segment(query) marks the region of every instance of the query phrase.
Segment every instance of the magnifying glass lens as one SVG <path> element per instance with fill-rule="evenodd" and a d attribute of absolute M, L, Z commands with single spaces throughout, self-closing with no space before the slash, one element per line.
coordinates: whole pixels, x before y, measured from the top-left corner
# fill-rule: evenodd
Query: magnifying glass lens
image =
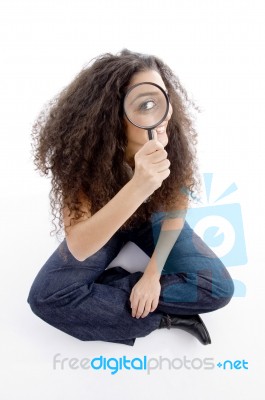
<path fill-rule="evenodd" d="M 125 98 L 124 105 L 124 110 L 127 117 L 133 124 L 139 127 L 146 129 L 152 128 L 156 126 L 163 121 L 168 111 L 168 100 L 166 95 L 162 88 L 151 83 L 142 83 L 132 88 L 127 94 Z"/>

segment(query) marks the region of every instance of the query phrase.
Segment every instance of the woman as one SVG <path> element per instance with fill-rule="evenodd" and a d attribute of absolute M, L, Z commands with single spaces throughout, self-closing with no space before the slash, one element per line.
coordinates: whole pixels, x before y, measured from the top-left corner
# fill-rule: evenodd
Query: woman
<path fill-rule="evenodd" d="M 189 199 L 187 193 L 194 193 L 199 180 L 196 180 L 197 168 L 195 147 L 197 134 L 194 130 L 188 110 L 188 98 L 185 90 L 169 67 L 156 57 L 124 50 L 117 55 L 104 54 L 82 70 L 68 86 L 40 114 L 33 128 L 34 163 L 43 174 L 52 173 L 51 206 L 54 219 L 59 209 L 59 227 L 64 226 L 65 238 L 43 266 L 34 280 L 28 298 L 32 311 L 49 324 L 81 340 L 100 340 L 125 344 L 133 346 L 136 338 L 145 336 L 157 328 L 180 328 L 194 335 L 203 344 L 211 343 L 210 335 L 199 314 L 216 310 L 226 305 L 232 297 L 234 288 L 233 281 L 223 264 L 204 242 L 198 237 L 185 220 Z M 154 139 L 148 140 L 147 131 L 132 124 L 125 115 L 123 106 L 125 95 L 133 85 L 149 81 L 162 88 L 170 100 L 168 112 L 161 124 L 153 130 Z M 119 266 L 106 269 L 128 240 L 135 243 L 151 258 L 144 272 L 129 273 Z M 152 96 L 144 105 L 146 109 L 154 107 Z"/>

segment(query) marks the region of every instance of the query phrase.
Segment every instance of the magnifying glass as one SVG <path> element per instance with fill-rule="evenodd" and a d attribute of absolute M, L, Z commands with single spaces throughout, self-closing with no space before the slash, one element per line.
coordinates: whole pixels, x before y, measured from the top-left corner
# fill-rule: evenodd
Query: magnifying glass
<path fill-rule="evenodd" d="M 168 113 L 169 107 L 169 99 L 167 94 L 163 88 L 156 84 L 151 82 L 143 82 L 132 86 L 126 94 L 124 101 L 124 112 L 128 120 L 134 125 L 148 131 L 148 136 L 149 140 L 153 139 L 154 137 L 152 130 L 163 122 Z"/>

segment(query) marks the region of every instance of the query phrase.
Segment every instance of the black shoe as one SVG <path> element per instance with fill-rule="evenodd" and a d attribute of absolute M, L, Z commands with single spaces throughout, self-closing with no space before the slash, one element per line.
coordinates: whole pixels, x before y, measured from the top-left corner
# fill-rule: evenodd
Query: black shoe
<path fill-rule="evenodd" d="M 197 338 L 203 345 L 211 344 L 211 339 L 208 331 L 204 323 L 199 315 L 180 315 L 166 314 L 162 316 L 159 328 L 163 328 L 165 327 L 169 329 L 172 327 L 174 327 L 185 330 Z"/>

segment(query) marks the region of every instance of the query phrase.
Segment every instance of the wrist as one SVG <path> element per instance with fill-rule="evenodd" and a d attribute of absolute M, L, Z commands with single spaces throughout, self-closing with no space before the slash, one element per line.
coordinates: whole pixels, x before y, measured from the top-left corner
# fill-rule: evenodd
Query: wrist
<path fill-rule="evenodd" d="M 159 280 L 161 276 L 161 270 L 160 272 L 155 263 L 149 263 L 146 268 L 144 272 L 144 274 L 150 278 L 154 279 L 158 279 Z"/>
<path fill-rule="evenodd" d="M 135 194 L 143 201 L 147 200 L 149 196 L 151 196 L 153 192 L 150 189 L 149 191 L 147 185 L 143 185 L 138 183 L 136 178 L 132 177 L 130 181 L 127 183 L 130 185 L 133 192 Z"/>

